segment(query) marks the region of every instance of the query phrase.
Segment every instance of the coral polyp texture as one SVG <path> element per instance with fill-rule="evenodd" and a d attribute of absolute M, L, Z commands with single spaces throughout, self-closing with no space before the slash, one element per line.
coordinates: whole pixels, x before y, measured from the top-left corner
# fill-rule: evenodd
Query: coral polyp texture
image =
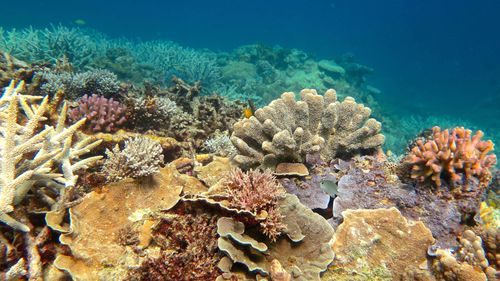
<path fill-rule="evenodd" d="M 384 141 L 384 137 L 381 133 L 381 124 L 374 119 L 369 117 L 371 113 L 370 109 L 358 103 L 351 97 L 346 97 L 342 102 L 338 101 L 335 90 L 331 89 L 326 91 L 324 96 L 320 95 L 313 89 L 305 89 L 300 92 L 301 101 L 295 101 L 295 93 L 287 92 L 264 108 L 258 109 L 252 117 L 240 121 L 234 124 L 234 130 L 231 139 L 238 152 L 234 159 L 237 164 L 244 167 L 262 166 L 273 166 L 282 162 L 303 162 L 307 154 L 320 153 L 324 160 L 330 160 L 339 157 L 348 157 L 360 152 L 374 150 L 380 147 Z"/>
<path fill-rule="evenodd" d="M 406 162 L 412 166 L 411 171 L 411 177 L 421 182 L 430 179 L 439 187 L 444 179 L 453 185 L 462 184 L 467 187 L 473 178 L 478 178 L 480 186 L 486 187 L 491 179 L 491 169 L 496 165 L 496 156 L 488 153 L 493 150 L 494 145 L 491 140 L 486 141 L 480 140 L 484 135 L 482 131 L 478 131 L 473 136 L 471 131 L 462 127 L 457 128 L 442 130 L 438 127 L 432 127 L 432 136 L 426 140 L 418 140 L 406 159 Z"/>
<path fill-rule="evenodd" d="M 258 217 L 261 218 L 260 225 L 263 233 L 274 241 L 284 228 L 282 221 L 282 216 L 279 211 L 278 204 L 278 200 L 284 195 L 284 191 L 280 185 L 268 169 L 263 172 L 256 170 L 252 170 L 244 172 L 238 168 L 229 174 L 225 179 L 224 186 L 224 190 L 228 197 L 229 207 L 252 212 Z"/>
<path fill-rule="evenodd" d="M 92 96 L 85 95 L 78 101 L 78 106 L 69 112 L 69 119 L 73 122 L 82 118 L 86 118 L 88 120 L 84 128 L 88 132 L 92 133 L 103 132 L 116 132 L 126 121 L 126 107 L 113 99 L 113 98 L 108 99 L 104 97 L 93 94 Z"/>

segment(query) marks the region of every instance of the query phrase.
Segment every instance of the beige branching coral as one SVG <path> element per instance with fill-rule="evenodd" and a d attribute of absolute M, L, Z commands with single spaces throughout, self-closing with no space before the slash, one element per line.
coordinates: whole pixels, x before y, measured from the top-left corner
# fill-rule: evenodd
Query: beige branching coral
<path fill-rule="evenodd" d="M 281 162 L 303 162 L 307 154 L 320 153 L 324 160 L 330 160 L 336 157 L 349 156 L 360 151 L 375 149 L 381 146 L 384 141 L 384 136 L 380 134 L 381 124 L 374 119 L 370 118 L 371 110 L 361 104 L 356 103 L 352 97 L 346 97 L 342 102 L 338 101 L 335 90 L 331 89 L 325 92 L 324 96 L 318 95 L 316 91 L 311 89 L 305 89 L 300 92 L 301 100 L 296 102 L 294 92 L 285 92 L 279 99 L 272 101 L 269 105 L 257 110 L 254 116 L 235 123 L 231 140 L 238 150 L 238 154 L 233 159 L 239 165 L 244 167 L 265 166 L 274 166 Z"/>
<path fill-rule="evenodd" d="M 32 187 L 41 185 L 55 187 L 62 193 L 67 188 L 74 186 L 78 177 L 74 172 L 86 168 L 100 158 L 100 156 L 80 160 L 79 157 L 87 153 L 100 142 L 92 142 L 87 138 L 77 140 L 73 138 L 77 130 L 85 122 L 85 118 L 69 127 L 65 127 L 66 116 L 68 107 L 64 103 L 55 126 L 48 125 L 46 116 L 49 109 L 49 102 L 48 97 L 44 97 L 21 94 L 24 89 L 24 83 L 11 82 L 10 86 L 5 89 L 0 100 L 0 125 L 1 129 L 0 144 L 0 221 L 16 229 L 23 231 L 29 231 L 28 226 L 19 222 L 9 215 Z"/>
<path fill-rule="evenodd" d="M 406 162 L 412 166 L 411 177 L 420 181 L 424 181 L 429 178 L 435 182 L 436 186 L 441 186 L 442 178 L 449 180 L 451 184 L 456 184 L 465 179 L 465 186 L 474 177 L 478 178 L 482 187 L 487 186 L 491 178 L 491 173 L 490 169 L 496 164 L 496 155 L 487 153 L 492 151 L 494 146 L 491 140 L 483 141 L 481 139 L 484 135 L 482 131 L 478 131 L 472 136 L 472 131 L 462 128 L 455 128 L 451 130 L 446 129 L 442 131 L 438 126 L 432 129 L 433 135 L 428 141 L 418 140 L 406 159 Z"/>

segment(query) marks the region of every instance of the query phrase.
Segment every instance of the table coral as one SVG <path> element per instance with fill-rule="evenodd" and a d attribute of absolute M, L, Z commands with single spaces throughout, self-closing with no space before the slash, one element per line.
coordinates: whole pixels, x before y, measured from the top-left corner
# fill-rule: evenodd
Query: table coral
<path fill-rule="evenodd" d="M 279 270 L 283 273 L 287 272 L 292 276 L 292 280 L 320 280 L 320 274 L 327 269 L 334 256 L 330 243 L 334 231 L 325 219 L 301 204 L 296 196 L 288 194 L 279 201 L 280 211 L 284 216 L 283 222 L 286 226 L 286 235 L 280 236 L 275 243 L 271 243 L 267 240 L 261 241 L 258 235 L 254 235 L 252 231 L 246 228 L 235 228 L 239 232 L 231 236 L 230 231 L 218 231 L 221 236 L 218 240 L 219 249 L 226 254 L 235 262 L 244 264 L 250 272 L 268 275 L 276 273 L 276 260 L 283 267 Z M 251 251 L 247 251 L 246 247 L 256 247 Z M 261 247 L 263 242 L 268 247 Z M 229 218 L 220 218 L 226 220 L 233 220 Z"/>
<path fill-rule="evenodd" d="M 93 191 L 85 196 L 80 204 L 70 209 L 71 231 L 60 236 L 60 241 L 71 249 L 72 256 L 59 254 L 54 263 L 59 269 L 69 272 L 76 280 L 120 280 L 127 275 L 130 266 L 137 266 L 138 260 L 137 252 L 133 251 L 128 244 L 134 242 L 127 238 L 132 230 L 132 226 L 135 222 L 142 226 L 150 225 L 148 221 L 148 214 L 158 210 L 168 210 L 177 204 L 187 176 L 179 174 L 173 166 L 167 166 L 149 180 L 143 181 L 128 179 L 105 186 L 100 192 Z"/>
<path fill-rule="evenodd" d="M 474 136 L 470 130 L 459 127 L 451 129 L 442 130 L 438 127 L 434 127 L 432 137 L 426 140 L 417 140 L 415 144 L 405 161 L 412 166 L 411 177 L 421 182 L 430 179 L 440 188 L 443 178 L 453 185 L 458 185 L 462 184 L 467 188 L 471 180 L 474 177 L 479 179 L 481 187 L 486 187 L 491 179 L 491 173 L 490 169 L 496 165 L 496 155 L 487 153 L 493 150 L 494 145 L 491 140 L 483 141 L 481 139 L 484 135 L 482 131 L 477 131 Z"/>
<path fill-rule="evenodd" d="M 342 102 L 337 101 L 337 96 L 335 91 L 331 89 L 325 92 L 324 96 L 320 95 L 314 90 L 305 89 L 300 92 L 301 101 L 296 101 L 294 93 L 290 92 L 285 93 L 279 98 L 263 108 L 257 110 L 254 116 L 240 121 L 234 124 L 231 140 L 238 150 L 238 155 L 234 156 L 234 161 L 243 167 L 264 166 L 274 166 L 282 162 L 303 162 L 307 154 L 320 153 L 325 160 L 329 160 L 339 157 L 351 156 L 357 153 L 377 149 L 384 143 L 384 136 L 380 134 L 381 124 L 374 119 L 370 118 L 371 110 L 361 104 L 356 103 L 354 99 L 350 97 L 345 98 Z"/>

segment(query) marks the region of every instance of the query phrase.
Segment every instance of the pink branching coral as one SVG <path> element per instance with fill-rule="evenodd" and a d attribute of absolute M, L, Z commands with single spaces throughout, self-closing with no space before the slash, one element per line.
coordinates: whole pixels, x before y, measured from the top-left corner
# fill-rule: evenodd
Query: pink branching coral
<path fill-rule="evenodd" d="M 463 128 L 455 128 L 450 131 L 447 129 L 442 131 L 439 127 L 432 128 L 433 136 L 426 141 L 418 140 L 406 159 L 406 162 L 412 165 L 411 177 L 422 182 L 430 177 L 435 183 L 437 187 L 441 186 L 442 178 L 447 179 L 452 185 L 461 183 L 465 174 L 465 184 L 467 185 L 472 178 L 476 177 L 482 187 L 487 186 L 491 178 L 491 173 L 490 169 L 496 164 L 496 155 L 487 153 L 493 150 L 494 145 L 491 140 L 483 141 L 481 139 L 484 135 L 482 131 L 477 131 L 473 137 L 471 131 Z"/>
<path fill-rule="evenodd" d="M 117 101 L 114 101 L 113 98 L 108 99 L 104 97 L 93 94 L 92 96 L 85 95 L 78 101 L 78 106 L 69 112 L 69 117 L 71 122 L 75 122 L 83 118 L 87 118 L 87 121 L 85 125 L 85 130 L 89 132 L 115 132 L 126 122 L 126 107 L 122 105 Z"/>
<path fill-rule="evenodd" d="M 225 184 L 225 191 L 228 196 L 230 207 L 255 213 L 259 221 L 260 226 L 263 233 L 272 240 L 275 241 L 285 227 L 282 221 L 282 216 L 279 210 L 278 203 L 278 199 L 284 195 L 284 191 L 269 169 L 263 172 L 256 170 L 251 170 L 245 173 L 240 169 L 236 169 L 227 176 Z"/>

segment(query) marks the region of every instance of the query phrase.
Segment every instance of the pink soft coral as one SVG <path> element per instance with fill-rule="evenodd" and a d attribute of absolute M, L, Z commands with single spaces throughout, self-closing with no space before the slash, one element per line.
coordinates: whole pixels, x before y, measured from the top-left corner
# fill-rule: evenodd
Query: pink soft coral
<path fill-rule="evenodd" d="M 260 225 L 263 233 L 271 239 L 275 241 L 285 227 L 282 221 L 282 216 L 279 210 L 278 199 L 284 195 L 284 191 L 276 179 L 269 170 L 262 172 L 258 170 L 251 170 L 245 173 L 240 169 L 236 169 L 229 174 L 226 178 L 225 189 L 229 199 L 229 203 L 232 208 L 249 211 L 255 214 L 259 220 Z"/>
<path fill-rule="evenodd" d="M 461 127 L 452 129 L 451 132 L 447 129 L 442 131 L 439 127 L 432 128 L 433 136 L 424 143 L 422 140 L 418 140 L 406 159 L 406 162 L 412 165 L 411 177 L 421 181 L 431 178 L 435 183 L 437 187 L 441 186 L 443 177 L 449 180 L 451 184 L 461 183 L 465 174 L 465 184 L 467 187 L 469 180 L 473 177 L 479 178 L 481 188 L 487 186 L 491 178 L 491 173 L 490 169 L 496 164 L 496 155 L 487 153 L 493 150 L 494 145 L 491 140 L 485 141 L 480 141 L 484 134 L 482 131 L 477 131 L 475 135 L 471 137 L 471 131 Z"/>

